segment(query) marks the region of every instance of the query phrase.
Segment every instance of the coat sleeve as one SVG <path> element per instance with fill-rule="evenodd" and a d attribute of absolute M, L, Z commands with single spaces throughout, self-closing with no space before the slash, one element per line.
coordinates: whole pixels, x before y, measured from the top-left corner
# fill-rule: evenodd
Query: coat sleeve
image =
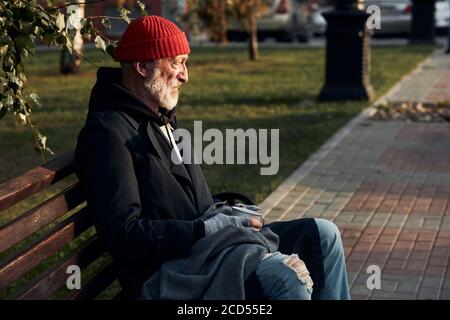
<path fill-rule="evenodd" d="M 104 124 L 100 126 L 85 127 L 80 133 L 75 155 L 76 163 L 76 171 L 86 195 L 89 211 L 94 217 L 95 226 L 101 240 L 112 255 L 123 261 L 152 261 L 181 258 L 189 255 L 193 243 L 196 239 L 195 230 L 199 228 L 199 221 L 191 221 L 170 219 L 166 220 L 153 220 L 141 217 L 141 206 L 138 187 L 131 156 L 125 143 L 114 130 Z"/>

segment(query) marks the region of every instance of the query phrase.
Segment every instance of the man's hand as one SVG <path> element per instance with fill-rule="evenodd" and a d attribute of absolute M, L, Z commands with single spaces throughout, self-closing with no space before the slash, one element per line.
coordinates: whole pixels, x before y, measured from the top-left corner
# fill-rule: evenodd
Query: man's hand
<path fill-rule="evenodd" d="M 237 216 L 229 216 L 222 213 L 219 213 L 204 221 L 205 229 L 205 236 L 209 236 L 209 235 L 213 234 L 226 227 L 232 225 L 243 228 L 253 227 L 256 228 L 263 226 L 258 219 L 251 218 L 251 219 L 243 217 Z"/>
<path fill-rule="evenodd" d="M 260 220 L 262 219 L 256 218 L 250 218 L 250 226 L 257 230 L 257 231 L 261 230 L 261 229 L 263 226 L 263 221 Z"/>

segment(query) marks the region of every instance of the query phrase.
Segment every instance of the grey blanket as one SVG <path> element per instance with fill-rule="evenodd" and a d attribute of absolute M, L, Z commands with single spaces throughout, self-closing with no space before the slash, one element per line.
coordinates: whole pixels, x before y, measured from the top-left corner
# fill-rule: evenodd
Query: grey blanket
<path fill-rule="evenodd" d="M 161 269 L 144 283 L 141 298 L 146 299 L 188 299 L 225 300 L 236 299 L 240 300 L 245 299 L 245 293 L 244 282 L 256 268 L 264 254 L 276 251 L 278 246 L 278 236 L 268 228 L 264 228 L 260 231 L 249 231 L 233 226 L 229 226 L 210 236 L 202 238 L 193 246 L 191 254 L 188 258 L 168 261 L 163 264 Z"/>

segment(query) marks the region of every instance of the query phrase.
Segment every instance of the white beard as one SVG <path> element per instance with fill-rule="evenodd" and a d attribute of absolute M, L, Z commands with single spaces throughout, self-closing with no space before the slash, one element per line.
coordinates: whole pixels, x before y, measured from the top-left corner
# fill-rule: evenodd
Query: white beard
<path fill-rule="evenodd" d="M 145 79 L 144 84 L 145 87 L 151 95 L 159 104 L 159 106 L 170 111 L 177 105 L 179 95 L 179 91 L 173 88 L 179 88 L 180 82 L 176 79 L 172 80 L 169 84 L 165 84 L 164 80 L 161 76 L 161 72 L 159 68 L 155 68 L 155 71 L 149 77 Z"/>

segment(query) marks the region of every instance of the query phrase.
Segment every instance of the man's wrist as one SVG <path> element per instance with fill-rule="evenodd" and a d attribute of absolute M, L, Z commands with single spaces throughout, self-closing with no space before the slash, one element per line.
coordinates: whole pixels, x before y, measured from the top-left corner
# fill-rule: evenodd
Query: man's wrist
<path fill-rule="evenodd" d="M 192 243 L 194 244 L 199 240 L 205 236 L 205 226 L 203 221 L 199 220 L 198 220 L 193 223 L 193 232 Z"/>

